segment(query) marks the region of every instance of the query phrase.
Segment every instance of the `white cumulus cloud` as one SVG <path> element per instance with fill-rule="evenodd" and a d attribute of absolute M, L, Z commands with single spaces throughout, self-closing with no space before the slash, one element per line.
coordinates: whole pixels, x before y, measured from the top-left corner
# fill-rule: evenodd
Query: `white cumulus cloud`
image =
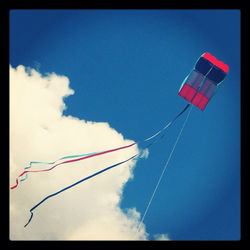
<path fill-rule="evenodd" d="M 161 241 L 165 241 L 170 240 L 167 234 L 155 234 L 154 237 L 155 240 Z"/>
<path fill-rule="evenodd" d="M 147 239 L 144 225 L 137 231 L 140 215 L 135 208 L 128 208 L 126 212 L 121 210 L 120 205 L 124 185 L 133 175 L 132 171 L 137 161 L 133 160 L 74 187 L 46 201 L 34 211 L 34 215 L 30 224 L 25 229 L 24 227 L 30 216 L 29 210 L 46 196 L 59 190 L 85 177 L 113 164 L 127 159 L 139 152 L 138 147 L 134 146 L 127 149 L 96 157 L 85 160 L 59 166 L 51 171 L 40 173 L 30 173 L 28 179 L 20 183 L 16 189 L 10 191 L 10 240 L 85 240 L 97 239 L 110 240 L 126 240 Z M 131 144 L 133 141 L 124 138 L 122 134 L 110 127 L 108 123 L 81 120 L 75 117 L 62 115 L 65 107 L 64 98 L 75 93 L 69 86 L 69 78 L 52 73 L 44 76 L 35 70 L 20 65 L 16 68 L 10 67 L 10 184 L 15 185 L 15 179 L 31 161 L 53 161 L 63 156 L 101 151 Z M 40 166 L 32 165 L 33 169 Z M 146 157 L 149 152 L 144 152 Z"/>

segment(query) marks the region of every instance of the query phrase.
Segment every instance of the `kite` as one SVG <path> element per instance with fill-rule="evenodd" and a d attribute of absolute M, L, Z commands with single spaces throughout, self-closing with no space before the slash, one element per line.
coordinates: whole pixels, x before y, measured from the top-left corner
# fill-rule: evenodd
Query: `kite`
<path fill-rule="evenodd" d="M 190 114 L 192 107 L 195 106 L 201 110 L 204 111 L 208 103 L 215 94 L 229 71 L 229 67 L 224 63 L 209 53 L 207 52 L 200 56 L 191 72 L 184 80 L 179 90 L 178 95 L 188 101 L 188 104 L 169 122 L 161 129 L 151 136 L 143 140 L 126 145 L 102 151 L 82 154 L 66 156 L 62 157 L 57 160 L 52 162 L 38 161 L 31 161 L 28 166 L 24 168 L 24 170 L 16 179 L 16 184 L 10 187 L 13 190 L 19 185 L 19 177 L 24 177 L 20 181 L 25 181 L 28 177 L 28 173 L 38 173 L 50 171 L 59 166 L 73 162 L 80 161 L 121 150 L 127 149 L 136 145 L 142 145 L 142 149 L 146 149 L 160 140 L 164 136 L 164 132 L 191 106 L 191 108 L 184 122 L 175 142 L 171 152 L 165 165 L 155 188 L 152 194 L 142 218 L 139 225 L 139 228 L 147 212 L 169 162 L 184 128 Z M 78 181 L 54 193 L 47 196 L 42 200 L 30 209 L 30 217 L 24 228 L 29 224 L 33 217 L 33 211 L 48 199 L 61 193 L 79 184 L 104 172 L 127 162 L 133 159 L 140 157 L 142 151 L 137 154 L 127 159 L 113 165 L 105 168 Z M 37 170 L 29 170 L 35 164 L 50 165 L 46 168 Z"/>
<path fill-rule="evenodd" d="M 194 68 L 191 72 L 185 79 L 182 84 L 178 94 L 189 102 L 203 111 L 208 103 L 216 92 L 221 83 L 227 75 L 229 69 L 228 65 L 225 64 L 214 57 L 210 53 L 206 52 L 200 57 L 196 63 Z"/>

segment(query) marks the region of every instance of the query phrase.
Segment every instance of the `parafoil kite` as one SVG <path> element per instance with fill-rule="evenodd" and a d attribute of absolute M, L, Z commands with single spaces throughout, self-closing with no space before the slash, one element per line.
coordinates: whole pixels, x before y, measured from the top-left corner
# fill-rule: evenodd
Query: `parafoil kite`
<path fill-rule="evenodd" d="M 228 73 L 229 67 L 225 64 L 214 57 L 210 53 L 206 52 L 200 56 L 193 69 L 183 82 L 178 93 L 180 96 L 189 102 L 178 114 L 161 129 L 150 137 L 131 144 L 98 152 L 94 152 L 85 154 L 65 156 L 57 160 L 52 162 L 36 161 L 32 161 L 16 179 L 16 184 L 10 187 L 13 191 L 18 186 L 20 177 L 24 177 L 20 181 L 25 181 L 28 177 L 28 173 L 38 173 L 52 170 L 61 165 L 83 160 L 105 154 L 111 153 L 115 151 L 122 150 L 140 144 L 144 150 L 159 141 L 164 135 L 164 131 L 168 128 L 192 105 L 197 107 L 203 111 L 208 103 L 209 102 Z M 61 193 L 81 183 L 102 173 L 127 162 L 140 156 L 140 152 L 138 154 L 116 164 L 109 166 L 78 181 L 54 193 L 47 196 L 42 200 L 30 209 L 30 217 L 28 221 L 25 225 L 25 227 L 29 224 L 33 216 L 33 211 L 48 199 Z M 190 114 L 191 109 L 180 131 L 160 177 L 148 204 L 140 223 L 141 224 L 146 214 L 163 175 L 184 127 Z M 33 164 L 38 164 L 51 165 L 44 169 L 34 170 L 30 170 Z"/>
<path fill-rule="evenodd" d="M 200 57 L 196 63 L 194 68 L 191 72 L 185 79 L 182 84 L 178 94 L 185 99 L 203 111 L 210 100 L 217 90 L 220 84 L 224 79 L 228 73 L 229 67 L 221 61 L 220 61 L 210 54 L 211 53 L 206 52 Z"/>

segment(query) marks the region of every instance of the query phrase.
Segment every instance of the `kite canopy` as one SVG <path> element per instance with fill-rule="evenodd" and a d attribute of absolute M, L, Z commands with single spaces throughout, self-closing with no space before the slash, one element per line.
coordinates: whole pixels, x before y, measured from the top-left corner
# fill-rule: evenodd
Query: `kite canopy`
<path fill-rule="evenodd" d="M 221 82 L 223 81 L 227 74 L 229 69 L 229 66 L 210 54 L 210 53 L 206 52 L 200 57 L 196 63 L 194 68 L 191 72 L 185 79 L 182 84 L 178 94 L 189 102 L 196 106 L 203 111 L 210 100 L 215 93 Z"/>

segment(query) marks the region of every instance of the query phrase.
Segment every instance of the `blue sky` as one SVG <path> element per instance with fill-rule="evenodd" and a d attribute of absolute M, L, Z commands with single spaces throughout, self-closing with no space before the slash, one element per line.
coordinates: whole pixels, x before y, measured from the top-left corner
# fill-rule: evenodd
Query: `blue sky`
<path fill-rule="evenodd" d="M 229 65 L 230 70 L 220 89 L 203 112 L 194 107 L 172 158 L 144 221 L 147 231 L 152 235 L 159 233 L 167 233 L 172 240 L 240 240 L 240 10 L 10 10 L 10 63 L 14 68 L 20 64 L 35 68 L 42 73 L 51 72 L 67 76 L 70 80 L 70 86 L 76 93 L 65 100 L 67 107 L 63 114 L 98 122 L 107 122 L 126 138 L 137 141 L 150 136 L 161 128 L 170 120 L 186 105 L 186 101 L 177 95 L 180 85 L 200 55 L 207 51 Z M 163 168 L 185 116 L 182 116 L 167 132 L 163 140 L 151 147 L 149 158 L 138 162 L 134 171 L 134 178 L 126 184 L 121 205 L 123 209 L 134 206 L 142 214 Z"/>

